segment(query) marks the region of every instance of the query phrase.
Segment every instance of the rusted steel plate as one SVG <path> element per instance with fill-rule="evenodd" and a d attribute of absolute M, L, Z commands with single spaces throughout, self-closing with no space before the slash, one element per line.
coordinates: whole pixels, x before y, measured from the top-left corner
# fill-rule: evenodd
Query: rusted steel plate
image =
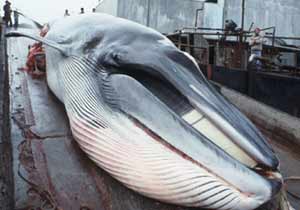
<path fill-rule="evenodd" d="M 36 140 L 32 141 L 32 148 L 33 160 L 35 164 L 36 173 L 39 175 L 39 179 L 32 180 L 41 182 L 37 183 L 38 189 L 36 189 L 36 195 L 38 199 L 42 199 L 43 192 L 47 192 L 44 196 L 47 195 L 48 203 L 54 207 L 59 207 L 63 209 L 78 209 L 82 208 L 93 209 L 101 209 L 102 207 L 101 195 L 98 191 L 94 181 L 94 179 L 90 172 L 90 167 L 91 165 L 88 160 L 84 158 L 79 158 L 84 156 L 74 143 L 75 142 L 71 139 L 67 137 L 63 138 Z"/>
<path fill-rule="evenodd" d="M 17 70 L 24 61 L 15 56 L 17 53 L 19 57 L 26 56 L 26 52 L 20 51 L 17 44 L 17 39 L 13 39 L 7 42 L 8 66 L 9 75 L 10 93 L 10 97 L 11 123 L 11 140 L 13 157 L 12 164 L 14 175 L 13 174 L 14 182 L 14 204 L 17 209 L 19 208 L 21 209 L 27 207 L 27 196 L 28 186 L 26 182 L 18 175 L 19 167 L 21 163 L 19 157 L 20 159 L 20 146 L 24 140 L 23 128 L 26 127 L 23 100 L 22 82 L 25 75 Z"/>
<path fill-rule="evenodd" d="M 23 76 L 22 85 L 23 101 L 23 105 L 25 117 L 25 121 L 27 126 L 31 126 L 35 124 L 35 122 L 32 109 L 31 104 L 30 96 L 28 88 L 27 75 L 23 72 L 21 73 L 25 76 Z"/>
<path fill-rule="evenodd" d="M 63 107 L 59 101 L 55 98 L 47 87 L 45 79 L 39 79 L 41 80 L 33 79 L 29 75 L 27 78 L 30 95 L 29 95 L 33 112 L 35 123 L 31 128 L 31 131 L 37 136 L 41 138 L 53 137 L 54 136 L 60 137 L 61 136 L 70 135 L 70 131 L 68 121 Z"/>

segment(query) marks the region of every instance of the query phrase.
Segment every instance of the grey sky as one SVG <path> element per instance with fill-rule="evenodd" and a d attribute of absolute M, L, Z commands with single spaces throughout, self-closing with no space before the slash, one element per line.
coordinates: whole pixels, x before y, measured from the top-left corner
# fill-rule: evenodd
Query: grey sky
<path fill-rule="evenodd" d="M 55 19 L 59 17 L 63 17 L 63 16 L 65 9 L 69 9 L 71 15 L 79 13 L 81 7 L 84 7 L 86 12 L 91 12 L 93 7 L 94 7 L 98 4 L 98 0 L 10 0 L 13 9 L 16 8 L 28 16 L 33 18 L 41 22 L 47 22 L 52 19 Z M 5 0 L 1 0 L 1 14 L 3 17 L 3 12 L 2 8 Z"/>

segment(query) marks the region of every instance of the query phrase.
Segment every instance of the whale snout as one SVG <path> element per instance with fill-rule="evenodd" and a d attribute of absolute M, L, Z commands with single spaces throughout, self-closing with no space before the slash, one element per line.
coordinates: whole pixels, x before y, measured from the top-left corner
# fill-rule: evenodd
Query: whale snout
<path fill-rule="evenodd" d="M 234 156 L 236 152 L 236 159 L 251 167 L 255 166 L 273 171 L 278 170 L 279 162 L 271 147 L 265 138 L 255 126 L 232 104 L 225 99 L 204 77 L 196 62 L 191 56 L 187 56 L 186 54 L 177 50 L 169 48 L 163 52 L 159 51 L 152 53 L 143 52 L 145 59 L 135 54 L 134 58 L 128 57 L 128 53 L 126 53 L 126 59 L 120 59 L 118 63 L 118 69 L 120 69 L 120 74 L 127 75 L 143 85 L 147 91 L 151 92 L 156 99 L 160 101 L 175 113 L 179 117 L 203 135 L 212 141 L 228 153 Z M 180 103 L 181 107 L 175 102 Z M 231 148 L 237 146 L 234 150 Z M 230 148 L 227 151 L 226 147 Z"/>
<path fill-rule="evenodd" d="M 241 198 L 241 202 L 251 203 L 258 206 L 270 199 L 277 194 L 282 185 L 281 177 L 270 175 L 277 174 L 279 162 L 271 147 L 259 131 L 239 110 L 216 91 L 203 76 L 194 61 L 183 53 L 176 51 L 162 56 L 155 56 L 146 61 L 147 65 L 133 64 L 119 65 L 120 73 L 110 75 L 110 82 L 116 92 L 122 113 L 156 142 L 165 146 L 177 155 L 185 158 L 187 162 L 191 162 L 207 171 L 213 177 L 217 177 L 222 182 L 240 192 L 240 196 L 245 195 L 250 195 L 252 201 L 247 201 Z"/>

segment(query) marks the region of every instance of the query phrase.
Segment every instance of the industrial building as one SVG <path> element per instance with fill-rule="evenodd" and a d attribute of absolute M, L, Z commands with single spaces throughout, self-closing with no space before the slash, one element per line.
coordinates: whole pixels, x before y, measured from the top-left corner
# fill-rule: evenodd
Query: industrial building
<path fill-rule="evenodd" d="M 209 0 L 205 2 L 204 0 L 130 0 L 126 1 L 120 0 L 102 0 L 97 7 L 97 11 L 129 19 L 153 28 L 163 33 L 171 33 L 180 28 L 195 26 L 196 20 L 196 12 L 198 9 L 198 14 L 197 27 L 214 28 L 224 28 L 224 24 L 225 20 L 230 19 L 234 20 L 240 28 L 242 25 L 242 13 L 243 1 L 237 0 Z M 276 26 L 276 36 L 299 36 L 300 30 L 297 24 L 300 17 L 300 1 L 296 0 L 292 0 L 288 1 L 284 0 L 244 0 L 244 30 L 248 30 L 251 26 L 263 28 Z M 300 45 L 300 43 L 295 41 L 291 43 Z"/>

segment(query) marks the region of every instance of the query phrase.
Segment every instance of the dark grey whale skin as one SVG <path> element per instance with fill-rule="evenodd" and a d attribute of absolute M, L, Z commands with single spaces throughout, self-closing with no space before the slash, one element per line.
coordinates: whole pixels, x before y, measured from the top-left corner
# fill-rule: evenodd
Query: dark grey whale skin
<path fill-rule="evenodd" d="M 102 14 L 92 14 L 66 18 L 50 24 L 50 30 L 44 39 L 35 35 L 17 32 L 9 32 L 6 37 L 19 36 L 25 36 L 43 42 L 46 46 L 47 66 L 47 73 L 50 78 L 57 78 L 49 86 L 60 100 L 64 101 L 63 90 L 63 85 L 61 85 L 54 69 L 62 69 L 58 66 L 66 59 L 73 57 L 85 59 L 97 68 L 106 73 L 100 80 L 109 80 L 113 78 L 111 83 L 112 88 L 123 82 L 117 80 L 123 78 L 113 75 L 130 75 L 130 70 L 145 72 L 171 84 L 183 95 L 187 98 L 191 105 L 213 122 L 216 126 L 230 137 L 243 150 L 258 163 L 259 168 L 277 171 L 279 162 L 272 149 L 259 131 L 235 106 L 231 104 L 214 89 L 204 77 L 195 63 L 190 57 L 176 48 L 166 37 L 151 29 L 126 20 Z M 231 157 L 220 148 L 211 142 L 202 135 L 192 130 L 186 122 L 180 122 L 183 129 L 188 131 L 198 138 L 200 151 L 202 146 L 208 149 L 207 157 L 218 156 L 220 163 L 229 164 L 233 168 L 251 175 L 255 173 Z M 136 117 L 143 115 L 146 126 L 151 127 L 147 119 L 154 120 L 150 113 L 142 114 L 132 109 L 133 105 L 126 103 L 118 107 Z M 282 185 L 280 181 L 268 180 L 272 193 L 276 194 Z M 103 103 L 114 108 L 115 104 L 108 99 L 115 100 L 115 95 L 102 99 Z M 134 91 L 135 86 L 129 82 L 124 88 L 130 88 Z M 144 91 L 139 91 L 140 97 L 145 97 Z"/>

